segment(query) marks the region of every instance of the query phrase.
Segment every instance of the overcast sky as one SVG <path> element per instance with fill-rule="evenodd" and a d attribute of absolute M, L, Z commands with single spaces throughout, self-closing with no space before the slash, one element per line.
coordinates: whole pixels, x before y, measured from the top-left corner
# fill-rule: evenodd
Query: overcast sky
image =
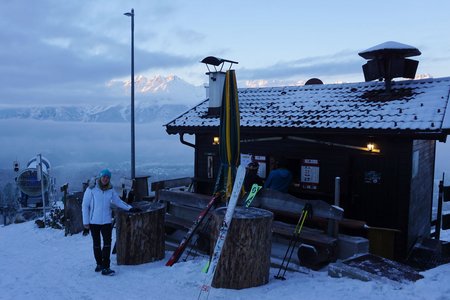
<path fill-rule="evenodd" d="M 361 66 L 365 61 L 357 53 L 378 44 L 391 40 L 417 47 L 421 52 L 418 74 L 428 74 L 437 77 L 450 76 L 450 41 L 448 31 L 450 27 L 450 1 L 306 1 L 279 1 L 233 0 L 221 1 L 199 0 L 184 1 L 180 0 L 168 1 L 145 0 L 139 1 L 97 0 L 93 1 L 61 0 L 1 0 L 0 5 L 0 105 L 32 104 L 37 105 L 52 103 L 67 104 L 85 102 L 103 104 L 121 97 L 129 99 L 106 86 L 113 79 L 128 79 L 130 75 L 130 18 L 122 14 L 135 8 L 135 74 L 149 76 L 175 74 L 190 83 L 200 85 L 206 82 L 205 66 L 199 63 L 202 58 L 211 55 L 240 61 L 235 67 L 240 86 L 256 86 L 261 81 L 268 85 L 298 82 L 303 82 L 312 77 L 319 77 L 326 83 L 341 81 L 363 81 Z"/>

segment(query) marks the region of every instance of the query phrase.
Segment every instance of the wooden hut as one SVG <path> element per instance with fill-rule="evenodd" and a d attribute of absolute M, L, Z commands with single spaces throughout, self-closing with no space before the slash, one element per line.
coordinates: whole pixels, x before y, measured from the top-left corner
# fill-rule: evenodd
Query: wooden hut
<path fill-rule="evenodd" d="M 371 82 L 254 88 L 240 88 L 238 92 L 240 109 L 241 139 L 241 150 L 243 162 L 253 154 L 260 163 L 260 174 L 264 177 L 268 175 L 272 159 L 283 155 L 287 160 L 295 181 L 289 193 L 302 198 L 324 200 L 332 204 L 334 200 L 335 178 L 340 176 L 340 206 L 344 209 L 346 218 L 364 221 L 369 227 L 381 229 L 377 232 L 383 239 L 392 236 L 392 258 L 404 259 L 418 238 L 429 236 L 431 219 L 436 141 L 445 141 L 450 131 L 450 77 L 413 80 L 390 81 L 389 91 L 383 82 Z M 210 101 L 207 99 L 165 125 L 168 134 L 179 134 L 181 142 L 195 148 L 195 192 L 211 194 L 219 166 L 218 142 L 219 118 L 209 106 Z M 185 135 L 195 135 L 195 143 L 186 142 Z"/>

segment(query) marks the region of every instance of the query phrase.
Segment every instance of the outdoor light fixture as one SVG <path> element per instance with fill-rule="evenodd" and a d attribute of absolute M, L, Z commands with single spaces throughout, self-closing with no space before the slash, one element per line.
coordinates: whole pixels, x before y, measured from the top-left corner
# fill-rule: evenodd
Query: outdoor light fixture
<path fill-rule="evenodd" d="M 213 139 L 213 145 L 219 145 L 220 141 L 219 142 L 219 137 L 218 136 L 214 136 Z"/>
<path fill-rule="evenodd" d="M 135 179 L 135 127 L 134 94 L 135 90 L 134 83 L 134 9 L 131 9 L 131 12 L 124 13 L 125 16 L 131 17 L 131 105 L 130 109 L 131 113 L 131 179 Z"/>
<path fill-rule="evenodd" d="M 377 149 L 375 144 L 371 143 L 368 143 L 367 146 L 367 151 L 372 152 L 379 153 L 380 151 L 380 149 Z"/>

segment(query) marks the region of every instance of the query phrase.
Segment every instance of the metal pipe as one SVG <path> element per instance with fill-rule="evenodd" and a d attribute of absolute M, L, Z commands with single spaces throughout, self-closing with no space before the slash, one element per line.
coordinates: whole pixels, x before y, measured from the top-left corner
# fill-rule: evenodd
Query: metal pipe
<path fill-rule="evenodd" d="M 300 141 L 316 143 L 325 145 L 332 146 L 347 148 L 352 149 L 364 151 L 371 152 L 379 153 L 381 151 L 378 149 L 373 149 L 371 150 L 365 147 L 354 146 L 352 145 L 348 145 L 337 143 L 325 141 L 318 140 L 305 138 L 293 136 L 288 136 L 287 138 L 292 140 L 296 140 Z"/>
<path fill-rule="evenodd" d="M 44 182 L 44 178 L 42 164 L 42 155 L 40 154 L 38 154 L 39 158 L 39 170 L 38 170 L 40 173 L 41 191 L 43 210 L 43 220 L 44 226 L 45 228 L 46 218 L 46 206 L 45 197 Z"/>
<path fill-rule="evenodd" d="M 184 133 L 180 133 L 179 136 L 180 142 L 185 145 L 189 146 L 195 149 L 195 145 L 191 143 L 184 140 Z"/>
<path fill-rule="evenodd" d="M 333 237 L 337 237 L 338 236 L 339 228 L 339 222 L 335 220 L 331 220 L 331 218 L 328 223 L 328 234 Z M 334 205 L 339 207 L 340 203 L 340 177 L 335 177 L 335 182 L 334 201 Z"/>
<path fill-rule="evenodd" d="M 268 137 L 266 138 L 247 139 L 243 139 L 239 141 L 242 143 L 257 142 L 273 141 L 277 140 L 281 140 L 284 138 L 282 137 Z"/>
<path fill-rule="evenodd" d="M 335 190 L 334 201 L 334 205 L 339 206 L 340 206 L 340 184 L 341 178 L 339 177 L 335 177 Z"/>

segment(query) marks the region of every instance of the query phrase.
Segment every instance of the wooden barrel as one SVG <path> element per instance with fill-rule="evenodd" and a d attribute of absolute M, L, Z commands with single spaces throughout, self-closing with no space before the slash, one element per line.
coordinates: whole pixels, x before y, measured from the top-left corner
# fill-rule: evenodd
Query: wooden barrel
<path fill-rule="evenodd" d="M 271 249 L 272 243 L 272 228 L 273 213 L 266 210 L 252 207 L 248 208 L 240 207 L 236 208 L 221 255 L 217 266 L 212 284 L 213 287 L 218 288 L 240 289 L 258 286 L 268 283 L 269 279 Z M 213 220 L 212 243 L 214 245 L 226 211 L 225 207 L 216 209 L 213 213 Z"/>
<path fill-rule="evenodd" d="M 165 236 L 164 227 L 165 205 L 161 203 L 135 202 L 132 206 L 141 208 L 144 211 L 137 213 L 132 213 L 122 210 L 116 210 L 116 243 L 117 265 L 134 265 L 141 264 L 163 259 L 165 252 Z"/>

